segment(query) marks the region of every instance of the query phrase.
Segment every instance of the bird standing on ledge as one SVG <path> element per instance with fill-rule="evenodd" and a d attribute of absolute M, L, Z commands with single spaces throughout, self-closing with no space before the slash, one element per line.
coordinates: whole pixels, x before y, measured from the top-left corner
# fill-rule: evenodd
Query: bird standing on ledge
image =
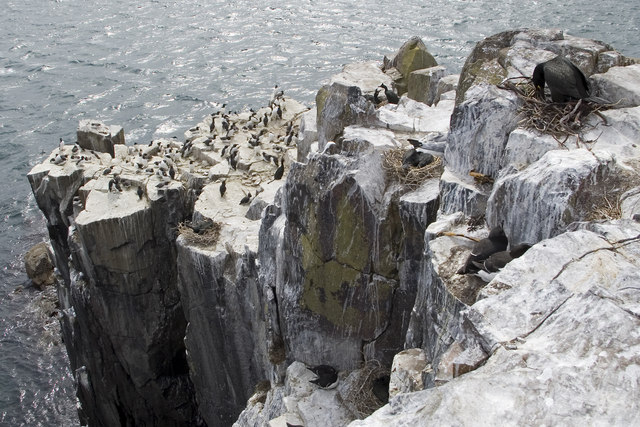
<path fill-rule="evenodd" d="M 398 104 L 399 102 L 399 96 L 395 92 L 390 89 L 388 89 L 386 85 L 383 82 L 379 87 L 383 88 L 385 92 L 385 95 L 387 99 L 388 103 L 394 104 Z"/>
<path fill-rule="evenodd" d="M 539 64 L 535 67 L 532 78 L 536 91 L 537 96 L 544 99 L 544 89 L 545 83 L 549 87 L 551 94 L 552 102 L 564 102 L 582 99 L 589 97 L 589 86 L 586 78 L 580 69 L 569 60 L 560 56 L 558 56 L 550 60 Z"/>

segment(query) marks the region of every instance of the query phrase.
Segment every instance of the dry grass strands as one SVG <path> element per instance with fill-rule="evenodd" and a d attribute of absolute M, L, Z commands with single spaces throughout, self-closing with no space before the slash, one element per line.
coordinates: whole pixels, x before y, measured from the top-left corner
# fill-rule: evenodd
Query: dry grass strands
<path fill-rule="evenodd" d="M 385 151 L 383 161 L 383 166 L 391 180 L 396 181 L 413 189 L 417 188 L 424 183 L 427 179 L 440 177 L 443 171 L 443 163 L 441 157 L 435 157 L 433 162 L 421 168 L 415 167 L 403 168 L 403 157 L 406 151 L 402 148 Z"/>
<path fill-rule="evenodd" d="M 389 369 L 382 366 L 379 362 L 371 361 L 358 371 L 358 375 L 354 380 L 350 381 L 346 387 L 342 389 L 340 393 L 343 401 L 357 418 L 362 419 L 370 415 L 386 403 L 381 401 L 374 393 L 374 385 L 376 381 L 383 377 L 391 375 Z"/>
<path fill-rule="evenodd" d="M 592 114 L 596 114 L 606 123 L 606 119 L 599 112 L 611 108 L 613 104 L 599 104 L 584 100 L 579 100 L 575 102 L 559 103 L 545 102 L 536 97 L 535 89 L 529 78 L 523 77 L 516 77 L 504 80 L 498 87 L 514 92 L 523 102 L 519 110 L 521 117 L 519 125 L 527 129 L 550 135 L 564 148 L 571 137 L 575 138 L 576 147 L 584 146 L 588 149 L 595 140 L 582 140 L 581 133 L 585 125 L 586 119 Z"/>
<path fill-rule="evenodd" d="M 221 225 L 218 221 L 213 221 L 211 226 L 205 230 L 201 231 L 200 233 L 196 233 L 192 228 L 183 223 L 178 224 L 178 233 L 183 236 L 187 243 L 197 246 L 204 247 L 210 247 L 216 245 L 220 235 Z"/>

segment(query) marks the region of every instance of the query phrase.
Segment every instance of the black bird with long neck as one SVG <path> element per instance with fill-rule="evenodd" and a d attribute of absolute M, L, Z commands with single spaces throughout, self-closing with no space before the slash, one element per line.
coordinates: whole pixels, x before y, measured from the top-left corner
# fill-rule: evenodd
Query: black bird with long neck
<path fill-rule="evenodd" d="M 537 96 L 544 99 L 544 91 L 545 83 L 549 88 L 553 102 L 564 102 L 582 99 L 589 97 L 590 88 L 585 76 L 579 68 L 566 58 L 558 56 L 550 60 L 539 64 L 535 67 L 532 78 L 535 88 Z"/>

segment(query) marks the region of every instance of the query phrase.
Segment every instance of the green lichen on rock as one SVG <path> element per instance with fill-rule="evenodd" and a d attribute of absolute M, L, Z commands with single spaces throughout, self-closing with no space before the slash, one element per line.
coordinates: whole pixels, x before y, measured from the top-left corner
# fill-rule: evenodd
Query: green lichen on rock
<path fill-rule="evenodd" d="M 428 52 L 425 43 L 418 37 L 412 37 L 399 49 L 398 53 L 392 62 L 393 66 L 401 73 L 404 79 L 408 79 L 410 73 L 416 70 L 433 67 L 438 65 L 434 57 Z"/>
<path fill-rule="evenodd" d="M 473 85 L 484 83 L 495 85 L 497 85 L 507 77 L 507 71 L 500 64 L 498 60 L 496 58 L 489 60 L 481 59 L 469 65 L 464 76 L 460 79 L 460 83 L 456 95 L 456 103 L 459 104 L 464 100 L 464 96 L 467 90 Z"/>
<path fill-rule="evenodd" d="M 303 307 L 323 317 L 334 325 L 342 327 L 346 325 L 357 325 L 364 314 L 352 306 L 345 305 L 343 294 L 351 294 L 350 289 L 357 286 L 357 280 L 360 276 L 360 272 L 338 262 L 331 260 L 306 271 L 302 303 Z"/>
<path fill-rule="evenodd" d="M 357 204 L 353 204 L 354 200 L 344 196 L 338 204 L 336 211 L 336 229 L 335 252 L 337 261 L 360 271 L 364 271 L 369 261 L 370 247 L 369 243 L 370 239 L 367 233 L 363 216 L 358 213 L 360 204 L 364 203 L 363 199 L 359 199 Z"/>
<path fill-rule="evenodd" d="M 497 59 L 500 58 L 502 50 L 510 46 L 514 37 L 519 31 L 506 31 L 487 38 L 477 44 L 467 59 L 462 69 L 456 94 L 456 106 L 464 101 L 464 96 L 467 90 L 473 85 L 483 82 L 494 84 L 498 83 L 506 76 L 506 72 Z M 503 76 L 500 80 L 497 76 Z"/>

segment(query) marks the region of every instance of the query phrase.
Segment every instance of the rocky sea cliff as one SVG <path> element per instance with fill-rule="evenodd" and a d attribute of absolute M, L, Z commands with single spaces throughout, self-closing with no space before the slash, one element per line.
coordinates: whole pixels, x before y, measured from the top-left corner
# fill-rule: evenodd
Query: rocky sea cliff
<path fill-rule="evenodd" d="M 254 111 L 213 113 L 179 139 L 154 140 L 147 145 L 126 146 L 123 129 L 96 121 L 80 122 L 77 144 L 64 143 L 28 174 L 38 205 L 46 217 L 57 269 L 62 331 L 76 381 L 81 421 L 90 425 L 328 426 L 513 424 L 630 425 L 639 423 L 640 371 L 640 65 L 601 42 L 567 36 L 557 30 L 513 30 L 482 40 L 469 56 L 459 76 L 448 75 L 417 37 L 380 63 L 351 64 L 319 90 L 312 110 L 275 91 L 269 105 Z M 529 118 L 524 88 L 536 65 L 557 55 L 566 56 L 587 75 L 594 96 L 607 101 L 607 107 L 580 115 L 579 105 L 558 122 L 571 132 L 561 136 Z M 511 248 L 524 242 L 532 248 L 490 277 L 458 273 L 476 242 L 498 226 L 503 228 Z M 338 370 L 338 382 L 325 389 L 309 381 L 316 377 L 307 367 L 328 365 Z M 381 82 L 401 95 L 397 105 L 379 89 Z M 406 164 L 413 155 L 431 155 L 429 165 Z"/>

